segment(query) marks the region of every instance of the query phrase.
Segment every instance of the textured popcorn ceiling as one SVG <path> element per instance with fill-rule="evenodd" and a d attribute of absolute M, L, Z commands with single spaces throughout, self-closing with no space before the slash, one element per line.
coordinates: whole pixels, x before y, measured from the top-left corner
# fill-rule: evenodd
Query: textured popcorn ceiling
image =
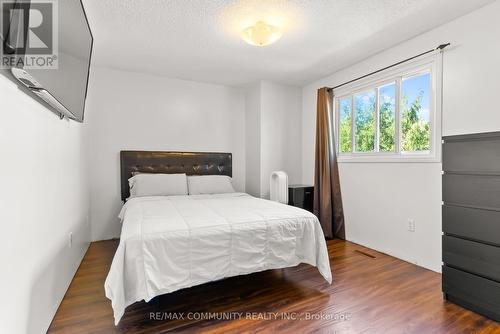
<path fill-rule="evenodd" d="M 119 69 L 150 73 L 184 79 L 233 85 L 241 85 L 260 80 L 267 80 L 290 84 L 301 85 L 338 70 L 405 40 L 449 21 L 493 1 L 487 0 L 245 0 L 83 0 L 95 39 L 94 63 Z M 281 27 L 285 32 L 283 38 L 273 45 L 261 48 L 248 45 L 239 37 L 240 30 L 262 19 Z"/>

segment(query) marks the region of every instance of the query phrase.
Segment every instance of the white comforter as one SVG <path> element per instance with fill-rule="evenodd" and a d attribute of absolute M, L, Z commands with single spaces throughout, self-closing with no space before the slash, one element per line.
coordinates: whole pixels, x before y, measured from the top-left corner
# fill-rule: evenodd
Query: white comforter
<path fill-rule="evenodd" d="M 120 243 L 113 260 L 105 285 L 106 296 L 111 299 L 114 312 L 115 324 L 119 322 L 127 306 L 139 300 L 149 301 L 156 296 L 219 279 L 266 270 L 295 266 L 301 263 L 307 263 L 316 267 L 329 284 L 332 279 L 325 239 L 317 218 L 305 210 L 257 198 L 241 193 L 232 194 L 133 198 L 125 204 L 120 214 L 123 223 Z"/>

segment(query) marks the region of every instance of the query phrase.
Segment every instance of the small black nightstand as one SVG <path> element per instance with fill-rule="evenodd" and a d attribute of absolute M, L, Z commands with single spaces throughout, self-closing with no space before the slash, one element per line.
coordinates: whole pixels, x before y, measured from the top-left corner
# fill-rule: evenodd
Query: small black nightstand
<path fill-rule="evenodd" d="M 308 211 L 313 212 L 314 187 L 307 185 L 289 185 L 289 205 L 295 206 L 304 209 Z"/>

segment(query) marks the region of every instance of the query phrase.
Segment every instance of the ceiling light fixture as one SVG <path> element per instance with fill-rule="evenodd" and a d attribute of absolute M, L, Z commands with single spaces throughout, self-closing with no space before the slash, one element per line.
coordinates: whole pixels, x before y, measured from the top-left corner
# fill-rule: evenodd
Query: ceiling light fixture
<path fill-rule="evenodd" d="M 282 37 L 282 33 L 279 28 L 274 26 L 270 25 L 263 21 L 259 21 L 254 25 L 249 27 L 243 30 L 241 34 L 242 37 L 248 44 L 256 46 L 265 46 L 274 43 Z"/>

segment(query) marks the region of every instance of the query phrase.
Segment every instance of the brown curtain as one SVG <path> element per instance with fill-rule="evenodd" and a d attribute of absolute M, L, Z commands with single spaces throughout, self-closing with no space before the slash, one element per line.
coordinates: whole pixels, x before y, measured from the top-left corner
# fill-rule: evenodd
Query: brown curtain
<path fill-rule="evenodd" d="M 336 158 L 335 139 L 332 119 L 333 115 L 333 95 L 332 91 L 325 88 L 318 89 L 317 104 L 316 137 L 315 160 L 314 204 L 314 213 L 319 219 L 325 235 L 328 238 L 338 238 L 345 239 L 345 232 L 343 208 L 342 201 L 337 160 Z"/>

